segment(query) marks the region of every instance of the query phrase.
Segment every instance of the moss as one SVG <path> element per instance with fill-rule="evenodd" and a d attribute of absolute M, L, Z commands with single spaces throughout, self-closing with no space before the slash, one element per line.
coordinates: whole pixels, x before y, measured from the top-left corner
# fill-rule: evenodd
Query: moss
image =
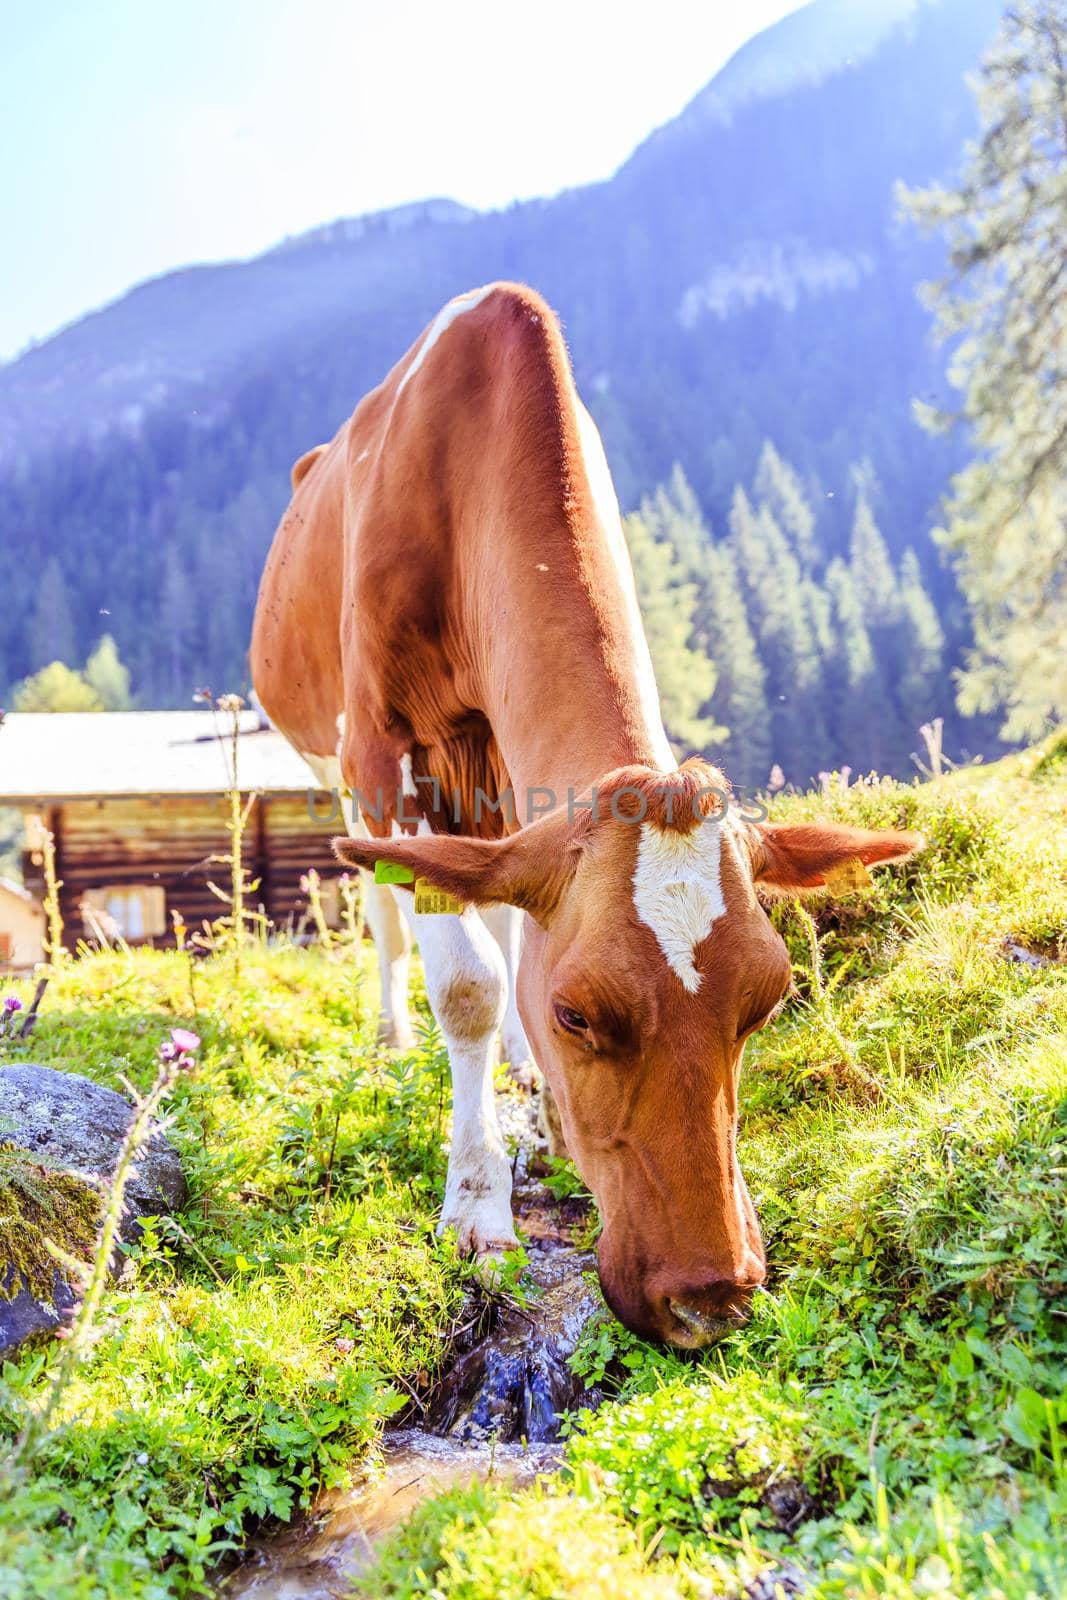
<path fill-rule="evenodd" d="M 92 1253 L 102 1208 L 102 1196 L 94 1187 L 71 1173 L 55 1169 L 7 1141 L 0 1145 L 0 1299 L 12 1299 L 26 1286 L 39 1301 L 51 1300 L 57 1263 L 48 1243 L 81 1260 Z"/>

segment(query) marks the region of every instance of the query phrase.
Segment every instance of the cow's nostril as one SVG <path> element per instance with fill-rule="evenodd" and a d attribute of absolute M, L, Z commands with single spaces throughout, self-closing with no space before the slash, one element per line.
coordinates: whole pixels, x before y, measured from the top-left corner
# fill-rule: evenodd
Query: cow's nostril
<path fill-rule="evenodd" d="M 667 1306 L 677 1328 L 677 1336 L 670 1342 L 700 1347 L 711 1343 L 745 1323 L 749 1315 L 747 1307 L 735 1301 L 713 1311 L 696 1306 L 686 1301 L 668 1299 Z"/>

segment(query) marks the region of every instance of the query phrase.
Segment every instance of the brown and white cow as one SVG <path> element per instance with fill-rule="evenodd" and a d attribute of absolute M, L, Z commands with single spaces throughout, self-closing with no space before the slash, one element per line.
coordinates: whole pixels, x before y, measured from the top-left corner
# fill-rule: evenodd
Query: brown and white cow
<path fill-rule="evenodd" d="M 362 868 L 394 861 L 464 904 L 460 914 L 416 913 L 409 888 L 371 890 L 370 920 L 381 962 L 384 1023 L 393 1042 L 406 1042 L 407 922 L 419 942 L 431 1005 L 448 1046 L 454 1086 L 454 1128 L 442 1220 L 467 1250 L 486 1255 L 514 1245 L 509 1168 L 494 1109 L 492 1077 L 497 1031 L 512 1062 L 534 1055 L 556 1099 L 567 1146 L 604 1217 L 598 1264 L 607 1301 L 631 1329 L 681 1346 L 701 1346 L 737 1322 L 766 1271 L 757 1218 L 735 1154 L 739 1065 L 745 1040 L 772 1013 L 790 981 L 786 952 L 756 893 L 817 888 L 840 863 L 901 860 L 920 842 L 912 834 L 753 823 L 725 804 L 725 780 L 699 760 L 678 767 L 666 738 L 611 479 L 597 430 L 577 395 L 556 317 L 529 288 L 498 283 L 453 300 L 332 440 L 295 464 L 293 500 L 276 535 L 262 582 L 251 653 L 260 700 L 324 785 L 352 791 L 339 857 Z"/>

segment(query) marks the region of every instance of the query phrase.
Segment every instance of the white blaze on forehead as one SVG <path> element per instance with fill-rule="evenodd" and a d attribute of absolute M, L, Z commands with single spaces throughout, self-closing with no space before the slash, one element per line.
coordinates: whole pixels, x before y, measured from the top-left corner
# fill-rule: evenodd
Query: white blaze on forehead
<path fill-rule="evenodd" d="M 452 300 L 439 312 L 428 330 L 421 346 L 397 387 L 398 395 L 419 369 L 430 351 L 445 331 L 458 316 L 473 309 L 492 291 L 492 284 Z"/>
<path fill-rule="evenodd" d="M 721 884 L 721 826 L 717 820 L 708 820 L 687 834 L 642 823 L 634 879 L 634 904 L 641 921 L 651 928 L 669 965 L 689 992 L 696 992 L 702 979 L 694 963 L 695 947 L 709 936 L 714 922 L 727 911 Z"/>

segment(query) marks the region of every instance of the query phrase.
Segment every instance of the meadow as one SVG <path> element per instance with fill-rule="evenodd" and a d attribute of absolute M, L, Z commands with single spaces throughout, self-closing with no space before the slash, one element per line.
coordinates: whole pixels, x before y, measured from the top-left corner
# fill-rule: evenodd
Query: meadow
<path fill-rule="evenodd" d="M 570 1418 L 564 1470 L 530 1490 L 478 1484 L 431 1499 L 389 1541 L 361 1593 L 470 1600 L 767 1595 L 1029 1599 L 1067 1591 L 1064 1346 L 1067 1342 L 1067 738 L 921 785 L 884 781 L 777 799 L 773 815 L 922 828 L 926 851 L 862 890 L 773 910 L 795 960 L 795 991 L 777 1019 L 747 1047 L 739 1152 L 764 1226 L 773 1276 L 747 1327 L 696 1359 L 644 1345 L 610 1321 L 591 1331 L 575 1360 L 609 1395 L 600 1410 Z M 443 1190 L 448 1122 L 447 1061 L 422 999 L 423 1040 L 408 1057 L 378 1050 L 372 956 L 253 944 L 235 957 L 120 951 L 82 955 L 59 970 L 27 1057 L 115 1085 L 118 1072 L 146 1087 L 170 1027 L 191 1026 L 203 1037 L 196 1071 L 178 1078 L 169 1111 L 191 1191 L 182 1214 L 150 1225 L 104 1304 L 93 1340 L 47 1436 L 18 1470 L 0 1469 L 0 1593 L 11 1599 L 190 1596 L 256 1526 L 289 1519 L 322 1489 L 372 1471 L 383 1426 L 443 1371 L 458 1323 L 493 1306 L 433 1223 Z M 11 1441 L 44 1394 L 57 1347 L 48 1344 L 3 1367 L 0 1430 Z M 0 1164 L 0 1211 L 14 1203 Z"/>

